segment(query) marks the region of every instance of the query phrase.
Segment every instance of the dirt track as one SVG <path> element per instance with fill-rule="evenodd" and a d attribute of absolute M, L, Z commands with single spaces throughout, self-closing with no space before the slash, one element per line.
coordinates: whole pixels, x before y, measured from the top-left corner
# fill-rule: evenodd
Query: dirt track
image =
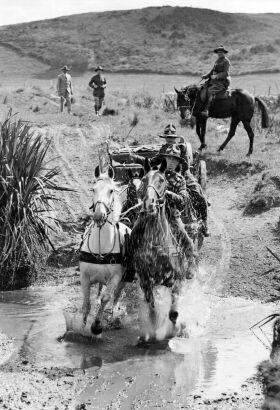
<path fill-rule="evenodd" d="M 159 407 L 172 410 L 177 408 L 202 409 L 223 409 L 250 410 L 259 408 L 262 402 L 261 387 L 258 381 L 254 379 L 248 380 L 237 394 L 225 391 L 210 400 L 202 391 L 188 394 L 172 390 L 172 400 L 166 390 L 170 383 L 175 383 L 174 374 L 166 375 L 163 371 L 164 382 L 160 377 L 161 360 L 146 363 L 130 362 L 108 363 L 100 369 L 84 372 L 78 369 L 74 371 L 68 369 L 42 368 L 31 362 L 23 362 L 15 355 L 14 360 L 2 367 L 0 375 L 1 382 L 0 397 L 3 401 L 3 405 L 10 409 L 66 409 L 84 403 L 86 409 L 149 409 Z M 225 298 L 230 296 L 269 301 L 279 299 L 278 264 L 266 250 L 265 245 L 272 247 L 276 252 L 280 253 L 279 241 L 276 227 L 279 216 L 277 207 L 255 217 L 243 216 L 244 206 L 253 187 L 260 175 L 251 173 L 250 166 L 246 172 L 235 175 L 218 172 L 212 159 L 210 167 L 211 176 L 208 185 L 208 196 L 211 204 L 210 215 L 210 223 L 211 237 L 206 241 L 201 254 L 201 266 L 207 273 L 203 278 L 207 291 L 212 296 Z M 69 117 L 65 114 L 56 114 L 57 104 L 46 105 L 38 114 L 22 111 L 22 115 L 34 122 L 35 129 L 43 133 L 47 139 L 52 139 L 52 151 L 51 156 L 58 157 L 54 162 L 60 166 L 62 171 L 61 182 L 69 187 L 74 188 L 76 192 L 65 194 L 64 199 L 69 207 L 69 211 L 61 205 L 57 215 L 64 220 L 64 230 L 54 238 L 56 247 L 67 245 L 71 248 L 78 245 L 80 238 L 70 227 L 80 218 L 87 214 L 90 203 L 90 189 L 97 160 L 97 147 L 115 131 L 119 131 L 117 123 L 124 121 L 125 115 L 121 114 L 119 118 L 100 118 L 96 121 L 90 112 L 90 106 L 81 104 L 75 107 L 77 115 Z M 73 283 L 71 275 L 75 275 L 75 268 L 62 267 L 58 270 L 48 266 L 46 272 L 42 279 L 45 283 L 49 271 L 52 275 L 51 283 Z M 11 104 L 18 109 L 23 106 L 23 98 L 27 99 L 28 95 L 17 94 L 13 93 L 9 98 Z M 137 136 L 139 143 L 150 143 L 155 138 L 141 133 L 141 128 Z M 11 348 L 11 342 L 3 337 L 1 351 L 6 352 Z M 39 96 L 32 100 L 33 105 L 42 104 L 46 100 L 44 96 Z M 157 129 L 166 123 L 165 115 Z M 161 359 L 171 363 L 173 359 L 169 357 Z M 153 370 L 158 369 L 153 375 L 149 372 L 150 366 Z M 167 120 L 178 121 L 175 116 Z M 210 151 L 209 158 L 215 156 Z M 265 272 L 275 267 L 269 274 Z M 96 401 L 89 400 L 95 396 Z M 236 162 L 236 170 L 240 165 Z M 80 302 L 77 295 L 76 302 Z"/>

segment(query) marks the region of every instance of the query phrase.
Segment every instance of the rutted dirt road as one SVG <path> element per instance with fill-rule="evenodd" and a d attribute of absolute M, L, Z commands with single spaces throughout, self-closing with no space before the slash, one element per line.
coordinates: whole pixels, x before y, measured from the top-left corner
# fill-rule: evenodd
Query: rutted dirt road
<path fill-rule="evenodd" d="M 161 343 L 140 348 L 135 347 L 137 336 L 137 310 L 131 300 L 135 295 L 135 286 L 129 286 L 121 304 L 128 305 L 126 318 L 121 329 L 108 331 L 102 341 L 87 343 L 83 340 L 65 341 L 59 343 L 56 339 L 63 334 L 66 325 L 61 311 L 68 305 L 81 306 L 81 298 L 76 267 L 68 266 L 65 258 L 64 265 L 48 266 L 42 280 L 46 290 L 32 290 L 27 294 L 1 295 L 0 327 L 7 329 L 5 333 L 15 338 L 14 343 L 4 335 L 0 336 L 2 360 L 15 348 L 15 353 L 10 361 L 1 366 L 0 377 L 0 404 L 9 409 L 135 409 L 151 409 L 160 407 L 166 409 L 259 409 L 263 400 L 260 382 L 252 377 L 257 363 L 269 355 L 249 331 L 250 326 L 275 309 L 274 305 L 262 305 L 258 302 L 272 301 L 279 297 L 278 270 L 277 264 L 264 248 L 266 244 L 279 252 L 278 235 L 276 229 L 278 218 L 277 207 L 255 217 L 243 216 L 243 209 L 252 188 L 260 176 L 249 168 L 236 175 L 225 172 L 221 174 L 215 167 L 215 161 L 211 160 L 209 167 L 208 197 L 211 204 L 210 221 L 211 237 L 205 241 L 201 256 L 198 278 L 183 299 L 181 313 L 188 318 L 189 340 L 175 338 L 168 343 Z M 82 105 L 77 107 L 78 115 L 71 117 L 45 114 L 32 115 L 36 130 L 42 132 L 46 139 L 51 139 L 52 157 L 57 157 L 54 163 L 61 166 L 61 183 L 76 190 L 62 195 L 68 206 L 61 205 L 57 212 L 63 222 L 63 230 L 54 239 L 56 247 L 63 246 L 67 249 L 78 248 L 80 236 L 72 227 L 76 227 L 80 219 L 89 213 L 88 209 L 91 203 L 90 190 L 95 167 L 98 161 L 97 147 L 111 136 L 114 127 L 108 118 L 101 117 L 97 120 L 87 113 Z M 139 143 L 151 143 L 151 136 L 138 136 Z M 21 311 L 23 305 L 27 311 Z M 275 267 L 270 273 L 265 273 Z"/>

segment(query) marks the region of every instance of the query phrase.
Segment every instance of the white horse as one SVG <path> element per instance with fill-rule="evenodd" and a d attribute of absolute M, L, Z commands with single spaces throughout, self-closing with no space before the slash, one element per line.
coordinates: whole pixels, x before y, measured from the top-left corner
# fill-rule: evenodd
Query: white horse
<path fill-rule="evenodd" d="M 90 299 L 90 288 L 91 284 L 98 283 L 102 285 L 106 285 L 106 290 L 102 293 L 100 306 L 97 313 L 95 320 L 91 326 L 92 333 L 96 335 L 102 333 L 102 320 L 105 308 L 108 302 L 113 298 L 113 309 L 117 301 L 125 284 L 122 280 L 124 274 L 123 259 L 123 247 L 125 238 L 125 234 L 130 234 L 131 230 L 125 225 L 119 222 L 121 210 L 121 202 L 118 193 L 118 187 L 114 180 L 114 171 L 110 166 L 106 174 L 101 174 L 99 166 L 96 166 L 95 173 L 96 180 L 93 186 L 93 203 L 91 207 L 93 210 L 93 222 L 91 223 L 84 236 L 81 248 L 80 261 L 80 276 L 83 295 L 83 304 L 82 308 L 84 325 L 86 324 L 87 318 L 91 308 Z"/>

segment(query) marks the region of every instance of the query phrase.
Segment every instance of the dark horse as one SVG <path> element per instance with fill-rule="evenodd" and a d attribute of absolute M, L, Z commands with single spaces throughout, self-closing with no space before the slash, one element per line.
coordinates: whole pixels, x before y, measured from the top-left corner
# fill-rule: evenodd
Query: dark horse
<path fill-rule="evenodd" d="M 136 220 L 139 213 L 140 205 L 136 207 L 137 203 L 141 202 L 137 195 L 137 192 L 139 188 L 141 183 L 141 179 L 143 178 L 144 174 L 144 169 L 142 168 L 138 171 L 134 173 L 130 167 L 128 170 L 128 175 L 129 179 L 127 184 L 126 193 L 126 199 L 122 208 L 122 214 L 125 216 L 121 218 L 122 222 L 126 224 L 131 228 L 132 228 Z"/>
<path fill-rule="evenodd" d="M 241 89 L 234 89 L 222 94 L 217 94 L 210 107 L 210 117 L 215 118 L 227 118 L 231 117 L 230 129 L 226 139 L 218 149 L 218 151 L 222 151 L 235 134 L 238 123 L 241 121 L 248 135 L 250 141 L 247 156 L 251 155 L 253 151 L 254 133 L 250 124 L 255 110 L 255 102 L 257 102 L 262 114 L 262 128 L 267 128 L 269 120 L 268 115 L 267 108 L 263 101 L 259 98 L 255 97 L 245 90 Z M 204 105 L 204 103 L 201 98 L 202 86 L 190 85 L 179 91 L 175 88 L 177 95 L 177 107 L 180 112 L 181 118 L 185 119 L 187 109 L 196 119 L 196 131 L 201 143 L 199 150 L 206 148 L 205 137 L 207 118 L 201 115 L 200 114 Z"/>
<path fill-rule="evenodd" d="M 147 158 L 145 164 L 146 175 L 143 177 L 139 192 L 143 202 L 141 211 L 131 233 L 130 242 L 132 251 L 131 262 L 140 279 L 140 285 L 144 293 L 146 302 L 148 303 L 150 317 L 153 322 L 157 314 L 155 308 L 154 290 L 156 286 L 161 285 L 171 289 L 171 304 L 169 314 L 169 318 L 174 325 L 178 316 L 177 303 L 178 297 L 182 282 L 185 278 L 185 255 L 180 244 L 178 243 L 172 230 L 172 226 L 167 218 L 166 211 L 166 196 L 167 182 L 165 176 L 165 172 L 167 165 L 165 158 L 158 169 L 151 169 Z"/>

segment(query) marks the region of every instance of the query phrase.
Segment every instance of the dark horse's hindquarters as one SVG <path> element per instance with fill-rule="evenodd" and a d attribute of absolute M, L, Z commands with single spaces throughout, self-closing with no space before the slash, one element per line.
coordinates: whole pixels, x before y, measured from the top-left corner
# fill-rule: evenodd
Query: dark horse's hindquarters
<path fill-rule="evenodd" d="M 230 129 L 226 139 L 221 145 L 217 151 L 222 151 L 235 134 L 236 128 L 240 121 L 242 122 L 244 127 L 247 132 L 250 141 L 247 156 L 251 155 L 253 151 L 254 133 L 251 125 L 251 121 L 254 114 L 256 101 L 261 111 L 262 117 L 262 128 L 267 128 L 269 120 L 268 115 L 267 108 L 263 101 L 259 98 L 255 97 L 245 90 L 239 89 L 231 90 L 229 97 L 223 99 L 215 98 L 210 109 L 210 117 L 215 118 L 226 118 L 231 117 Z M 186 115 L 186 110 L 189 109 L 194 117 L 196 117 L 196 131 L 201 143 L 199 149 L 201 150 L 206 147 L 205 138 L 207 118 L 206 118 L 200 114 L 203 106 L 203 103 L 200 98 L 201 87 L 194 85 L 193 86 L 189 86 L 179 91 L 175 89 L 177 96 L 177 107 L 180 112 L 181 118 L 184 119 Z"/>

